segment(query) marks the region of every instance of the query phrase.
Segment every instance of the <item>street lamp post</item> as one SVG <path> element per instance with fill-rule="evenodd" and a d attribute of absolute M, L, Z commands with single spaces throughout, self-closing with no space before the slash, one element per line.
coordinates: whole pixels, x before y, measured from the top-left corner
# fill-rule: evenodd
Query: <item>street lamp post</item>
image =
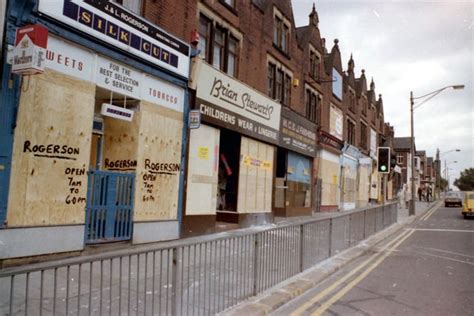
<path fill-rule="evenodd" d="M 445 162 L 445 179 L 446 179 L 448 183 L 447 184 L 447 188 L 449 192 L 449 177 L 448 172 L 449 168 L 447 166 L 452 163 L 457 163 L 457 161 L 446 162 L 446 159 Z"/>
<path fill-rule="evenodd" d="M 452 88 L 455 90 L 464 89 L 464 85 L 450 85 L 421 96 L 417 97 L 413 97 L 413 91 L 410 91 L 410 107 L 411 129 L 411 135 L 410 140 L 411 144 L 410 148 L 411 154 L 411 199 L 409 209 L 409 216 L 415 215 L 415 194 L 414 163 L 414 157 L 415 153 L 414 146 L 415 148 L 414 139 L 414 118 L 413 111 L 443 91 L 447 89 Z M 427 98 L 421 102 L 414 108 L 414 100 L 423 99 L 423 98 Z"/>

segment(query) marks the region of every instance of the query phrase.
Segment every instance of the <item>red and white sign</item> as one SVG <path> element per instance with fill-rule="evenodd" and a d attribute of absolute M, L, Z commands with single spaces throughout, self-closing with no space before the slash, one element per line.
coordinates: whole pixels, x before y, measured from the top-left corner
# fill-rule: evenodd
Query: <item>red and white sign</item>
<path fill-rule="evenodd" d="M 107 116 L 118 119 L 128 121 L 132 121 L 134 112 L 135 111 L 131 110 L 106 103 L 103 103 L 101 109 L 101 114 L 105 116 Z"/>
<path fill-rule="evenodd" d="M 15 46 L 13 51 L 12 70 L 13 73 L 22 74 L 35 74 L 44 72 L 45 57 L 48 39 L 48 30 L 42 26 L 37 24 L 35 25 L 29 25 L 17 29 L 15 42 Z"/>

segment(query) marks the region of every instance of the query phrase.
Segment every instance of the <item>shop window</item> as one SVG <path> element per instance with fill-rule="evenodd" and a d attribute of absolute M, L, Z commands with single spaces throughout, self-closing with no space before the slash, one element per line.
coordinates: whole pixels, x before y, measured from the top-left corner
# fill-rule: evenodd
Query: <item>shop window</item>
<path fill-rule="evenodd" d="M 287 54 L 288 54 L 289 50 L 289 40 L 290 34 L 289 21 L 277 15 L 275 15 L 274 22 L 274 35 L 273 42 L 274 46 L 281 50 L 283 52 Z"/>
<path fill-rule="evenodd" d="M 289 106 L 291 101 L 291 85 L 292 77 L 282 69 L 276 67 L 276 65 L 270 62 L 268 65 L 268 95 L 272 98 L 278 100 L 282 105 Z"/>
<path fill-rule="evenodd" d="M 141 0 L 115 0 L 113 1 L 119 4 L 133 12 L 139 15 L 141 15 Z"/>
<path fill-rule="evenodd" d="M 306 111 L 306 118 L 311 121 L 317 123 L 319 122 L 318 116 L 319 104 L 319 97 L 316 93 L 309 89 L 306 89 L 305 101 Z"/>
<path fill-rule="evenodd" d="M 361 126 L 360 143 L 360 144 L 363 149 L 367 149 L 367 140 L 368 136 L 367 131 L 367 127 L 366 125 L 362 123 Z"/>
<path fill-rule="evenodd" d="M 201 14 L 199 20 L 199 30 L 200 40 L 198 46 L 201 56 L 210 64 L 231 76 L 236 77 L 238 68 L 239 50 L 239 40 L 227 29 L 216 25 L 212 20 Z"/>
<path fill-rule="evenodd" d="M 355 145 L 355 125 L 353 121 L 349 119 L 347 121 L 347 142 L 351 145 Z"/>

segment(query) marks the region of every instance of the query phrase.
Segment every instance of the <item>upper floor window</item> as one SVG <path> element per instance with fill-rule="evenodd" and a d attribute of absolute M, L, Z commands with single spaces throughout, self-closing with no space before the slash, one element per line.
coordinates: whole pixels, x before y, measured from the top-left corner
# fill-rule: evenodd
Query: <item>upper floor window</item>
<path fill-rule="evenodd" d="M 310 75 L 313 79 L 317 79 L 319 76 L 320 67 L 321 63 L 321 59 L 314 49 L 310 49 Z"/>
<path fill-rule="evenodd" d="M 375 123 L 376 113 L 376 108 L 373 106 L 371 106 L 371 119 L 372 123 Z"/>
<path fill-rule="evenodd" d="M 234 9 L 235 9 L 235 0 L 220 0 L 221 2 L 230 7 Z"/>
<path fill-rule="evenodd" d="M 239 44 L 238 40 L 228 29 L 214 25 L 212 20 L 203 15 L 200 15 L 199 24 L 199 30 L 200 40 L 197 48 L 200 50 L 203 57 L 208 63 L 234 77 L 237 75 Z"/>
<path fill-rule="evenodd" d="M 277 67 L 274 63 L 269 62 L 268 67 L 268 94 L 271 98 L 279 100 L 283 105 L 289 106 L 291 99 L 291 75 L 286 72 L 281 68 Z"/>
<path fill-rule="evenodd" d="M 397 154 L 397 164 L 402 165 L 403 165 L 404 161 L 404 156 L 401 154 Z"/>
<path fill-rule="evenodd" d="M 141 15 L 141 0 L 115 0 L 113 1 L 119 4 L 133 12 L 139 15 Z"/>
<path fill-rule="evenodd" d="M 350 89 L 349 104 L 349 110 L 354 113 L 356 112 L 356 100 L 355 93 L 351 90 Z"/>
<path fill-rule="evenodd" d="M 347 120 L 347 142 L 351 145 L 355 145 L 355 124 L 352 120 L 348 119 Z"/>
<path fill-rule="evenodd" d="M 320 99 L 319 95 L 312 90 L 310 89 L 306 89 L 305 100 L 305 115 L 307 119 L 313 122 L 318 123 L 319 123 L 319 107 Z"/>
<path fill-rule="evenodd" d="M 274 18 L 274 34 L 273 41 L 274 45 L 283 51 L 283 52 L 288 54 L 289 50 L 290 27 L 289 21 L 284 18 L 278 11 L 275 11 Z"/>
<path fill-rule="evenodd" d="M 367 127 L 366 125 L 362 123 L 361 125 L 360 144 L 363 149 L 367 149 L 367 140 L 368 136 L 367 131 Z"/>
<path fill-rule="evenodd" d="M 362 101 L 362 113 L 365 115 L 367 115 L 367 107 L 368 109 L 367 99 L 363 98 Z"/>

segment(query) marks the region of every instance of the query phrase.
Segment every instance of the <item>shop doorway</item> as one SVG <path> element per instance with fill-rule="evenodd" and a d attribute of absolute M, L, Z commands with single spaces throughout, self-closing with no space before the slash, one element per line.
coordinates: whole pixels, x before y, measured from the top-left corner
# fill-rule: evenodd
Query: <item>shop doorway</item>
<path fill-rule="evenodd" d="M 96 104 L 91 142 L 86 213 L 86 230 L 85 239 L 86 243 L 91 244 L 117 241 L 130 240 L 132 235 L 133 211 L 135 185 L 136 149 L 133 142 L 128 141 L 127 137 L 131 140 L 134 131 L 133 122 L 126 122 L 122 120 L 102 115 L 101 111 L 104 103 L 127 109 L 137 109 L 138 101 L 119 94 L 113 93 L 101 88 L 97 88 L 96 95 Z M 123 135 L 126 135 L 125 141 Z"/>
<path fill-rule="evenodd" d="M 238 185 L 240 156 L 241 137 L 238 133 L 228 130 L 222 129 L 220 135 L 218 174 L 218 181 L 217 200 L 216 211 L 224 211 L 237 212 L 237 207 Z"/>

